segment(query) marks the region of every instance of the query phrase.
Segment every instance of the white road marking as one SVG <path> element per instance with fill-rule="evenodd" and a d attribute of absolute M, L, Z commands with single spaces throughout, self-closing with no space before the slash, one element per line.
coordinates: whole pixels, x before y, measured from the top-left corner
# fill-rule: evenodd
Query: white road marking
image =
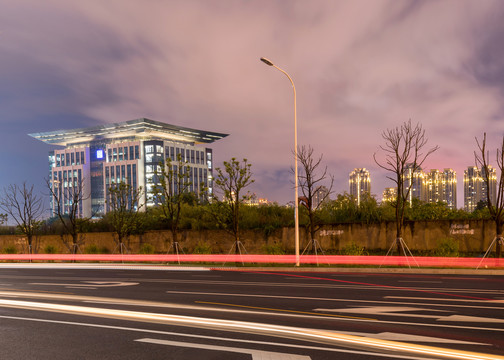
<path fill-rule="evenodd" d="M 436 337 L 437 338 L 431 337 L 423 336 L 400 333 L 384 332 L 375 334 L 371 333 L 349 332 L 343 332 L 339 331 L 349 335 L 362 336 L 385 340 L 408 342 L 435 343 L 459 344 L 474 345 L 478 345 L 491 346 L 491 344 L 463 341 L 453 339 L 449 339 Z"/>
<path fill-rule="evenodd" d="M 504 324 L 504 319 L 502 318 L 499 319 L 482 317 L 469 316 L 457 315 L 452 315 L 450 316 L 440 317 L 437 321 L 443 321 L 464 322 L 470 322 L 491 323 L 497 323 Z"/>
<path fill-rule="evenodd" d="M 363 313 L 384 314 L 400 312 L 417 311 L 422 311 L 445 312 L 450 312 L 443 310 L 439 310 L 420 308 L 400 306 L 377 306 L 375 307 L 366 307 L 348 308 L 337 310 L 344 312 L 351 312 L 356 309 L 361 311 Z"/>
<path fill-rule="evenodd" d="M 442 311 L 440 310 L 432 310 L 421 308 L 399 307 L 360 307 L 356 308 L 327 309 L 321 308 L 314 309 L 312 311 L 345 313 L 360 314 L 365 314 L 409 317 L 437 319 L 436 321 L 470 322 L 491 323 L 504 323 L 504 319 L 500 319 L 480 317 L 457 315 L 443 316 L 420 314 L 415 314 L 403 313 L 410 311 Z"/>
<path fill-rule="evenodd" d="M 438 301 L 451 302 L 463 302 L 474 303 L 476 302 L 490 304 L 497 304 L 501 303 L 504 304 L 504 300 L 485 300 L 471 299 L 449 298 L 436 298 L 416 297 L 412 297 L 390 296 L 386 296 L 383 298 L 392 299 L 403 299 L 410 300 L 408 299 L 417 300 L 426 300 L 440 302 Z"/>
<path fill-rule="evenodd" d="M 203 295 L 229 296 L 236 297 L 250 297 L 267 298 L 284 299 L 311 300 L 321 301 L 362 303 L 385 304 L 405 304 L 404 300 L 400 302 L 396 301 L 389 301 L 354 299 L 328 298 L 312 297 L 289 296 L 281 295 L 248 294 L 232 293 L 220 293 L 200 292 L 178 291 L 166 291 L 166 293 L 180 294 Z M 438 307 L 462 307 L 473 308 L 496 309 L 503 309 L 500 307 L 478 306 L 451 304 L 439 304 L 407 302 L 410 305 L 425 305 L 430 306 L 434 305 Z M 446 299 L 432 298 L 421 298 L 399 297 L 388 296 L 384 298 L 395 298 L 408 300 L 409 299 L 440 300 L 444 300 Z M 483 300 L 479 302 L 487 303 L 500 302 L 504 303 L 504 301 L 498 300 Z M 467 302 L 474 302 L 471 300 L 467 300 Z"/>
<path fill-rule="evenodd" d="M 350 308 L 328 309 L 321 308 L 313 309 L 313 311 L 326 312 L 331 312 L 359 314 L 368 314 L 379 315 L 396 316 L 411 317 L 428 318 L 432 318 L 437 319 L 441 316 L 434 315 L 418 314 L 413 314 L 405 313 L 403 312 L 418 311 L 430 311 L 445 312 L 442 310 L 431 310 L 423 308 L 403 307 L 376 306 L 374 307 L 362 307 Z"/>
<path fill-rule="evenodd" d="M 184 280 L 172 279 L 166 279 L 161 282 L 168 283 L 199 284 L 210 285 L 228 285 L 272 287 L 320 288 L 329 289 L 357 289 L 377 291 L 418 291 L 439 293 L 441 291 L 446 294 L 452 293 L 475 294 L 481 293 L 487 295 L 495 294 L 498 295 L 502 295 L 503 291 L 501 290 L 483 289 L 437 288 L 421 287 L 415 288 L 396 286 L 391 287 L 386 285 L 359 283 L 354 284 L 350 283 L 343 283 L 335 282 L 330 278 L 331 282 L 321 283 L 303 283 L 293 282 L 289 283 L 269 282 L 259 282 L 251 281 L 247 282 L 229 281 L 185 279 Z"/>
<path fill-rule="evenodd" d="M 55 286 L 64 286 L 68 288 L 83 288 L 92 289 L 108 287 L 114 287 L 131 286 L 138 285 L 138 282 L 118 282 L 96 281 L 83 281 L 83 283 L 66 284 L 64 283 L 29 283 L 29 285 Z"/>
<path fill-rule="evenodd" d="M 146 338 L 141 339 L 137 339 L 134 341 L 156 344 L 172 346 L 193 348 L 220 351 L 248 354 L 252 356 L 252 360 L 311 360 L 311 357 L 302 355 L 290 354 L 284 353 L 270 352 L 252 349 L 246 349 L 242 348 L 218 346 L 212 345 L 192 343 L 180 342 L 165 340 Z"/>
<path fill-rule="evenodd" d="M 280 347 L 295 348 L 322 351 L 366 355 L 377 357 L 393 358 L 413 360 L 424 360 L 427 358 L 421 357 L 416 357 L 403 355 L 385 354 L 362 351 L 346 349 L 328 348 L 315 346 L 301 345 L 262 341 L 219 337 L 191 334 L 187 334 L 179 332 L 171 332 L 155 330 L 116 326 L 98 324 L 74 322 L 34 318 L 30 318 L 10 316 L 0 315 L 0 318 L 24 321 L 28 321 L 48 323 L 67 325 L 92 327 L 97 328 L 136 332 L 181 337 L 186 337 L 227 342 L 231 342 L 246 343 Z"/>

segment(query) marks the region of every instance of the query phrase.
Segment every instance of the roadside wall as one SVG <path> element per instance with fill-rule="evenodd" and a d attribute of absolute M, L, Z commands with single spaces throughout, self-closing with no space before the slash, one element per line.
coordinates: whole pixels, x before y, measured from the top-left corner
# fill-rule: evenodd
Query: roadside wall
<path fill-rule="evenodd" d="M 428 221 L 406 222 L 404 230 L 404 240 L 411 250 L 427 251 L 435 249 L 439 240 L 450 238 L 456 240 L 459 244 L 459 252 L 485 252 L 495 237 L 495 226 L 493 221 L 479 221 Z M 366 224 L 356 223 L 327 226 L 317 232 L 316 239 L 324 250 L 330 253 L 335 253 L 348 245 L 353 243 L 370 250 L 388 250 L 395 239 L 395 222 L 383 222 L 378 224 Z M 209 248 L 212 253 L 229 253 L 233 245 L 233 237 L 225 231 L 213 230 L 183 230 L 180 235 L 179 244 L 186 253 L 192 253 L 196 247 L 203 246 Z M 290 253 L 294 253 L 294 228 L 281 228 L 267 234 L 262 230 L 244 231 L 241 240 L 248 253 L 265 253 L 265 247 L 279 247 Z M 157 253 L 169 252 L 171 243 L 171 235 L 169 231 L 150 231 L 142 235 L 131 236 L 127 245 L 133 253 L 138 252 L 142 245 L 146 243 L 152 245 Z M 80 247 L 82 252 L 92 244 L 101 249 L 105 248 L 111 253 L 118 252 L 113 233 L 87 233 L 82 235 Z M 46 235 L 35 239 L 33 246 L 37 252 L 45 252 L 48 245 L 55 247 L 58 252 L 65 253 L 69 252 L 60 235 Z M 0 240 L 0 252 L 4 252 L 9 247 L 15 247 L 17 252 L 26 252 L 26 240 L 20 235 L 1 235 Z M 307 244 L 307 235 L 305 229 L 301 227 L 300 232 L 301 253 Z"/>

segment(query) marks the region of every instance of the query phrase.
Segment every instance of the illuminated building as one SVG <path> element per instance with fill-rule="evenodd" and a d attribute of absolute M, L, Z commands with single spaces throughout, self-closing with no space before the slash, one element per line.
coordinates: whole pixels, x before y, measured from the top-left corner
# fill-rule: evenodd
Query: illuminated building
<path fill-rule="evenodd" d="M 155 172 L 159 172 L 159 165 L 169 159 L 176 163 L 179 156 L 189 167 L 190 192 L 199 193 L 201 183 L 211 192 L 213 163 L 212 149 L 197 145 L 212 143 L 228 135 L 224 134 L 181 127 L 143 118 L 134 120 L 86 128 L 29 134 L 33 137 L 48 144 L 63 147 L 49 152 L 49 183 L 52 188 L 62 191 L 82 183 L 83 198 L 79 207 L 79 217 L 89 217 L 107 213 L 106 199 L 109 188 L 118 183 L 126 183 L 137 189 L 146 189 L 142 200 L 144 204 L 152 205 L 149 195 L 155 183 Z M 54 215 L 55 206 L 51 201 L 51 210 Z M 65 208 L 69 204 L 61 204 Z"/>
<path fill-rule="evenodd" d="M 411 205 L 414 197 L 415 198 L 421 201 L 426 201 L 425 176 L 425 174 L 421 168 L 413 169 L 413 165 L 410 164 L 405 167 L 404 175 L 404 190 L 407 191 L 410 189 L 407 198 L 408 201 Z"/>
<path fill-rule="evenodd" d="M 315 191 L 313 195 L 312 204 L 313 209 L 316 209 L 320 207 L 323 203 L 327 203 L 329 200 L 329 190 L 327 187 L 323 186 L 319 186 Z"/>
<path fill-rule="evenodd" d="M 265 198 L 258 198 L 256 194 L 254 193 L 248 198 L 243 202 L 247 205 L 254 206 L 268 205 L 269 203 L 269 201 Z"/>
<path fill-rule="evenodd" d="M 392 202 L 396 201 L 397 197 L 397 188 L 395 187 L 389 187 L 384 189 L 382 197 L 382 202 Z"/>
<path fill-rule="evenodd" d="M 485 173 L 475 166 L 470 166 L 464 172 L 464 209 L 470 213 L 476 209 L 479 202 L 488 203 L 487 194 L 489 191 L 489 193 L 492 204 L 495 204 L 496 197 L 497 179 L 496 169 L 491 166 L 488 167 L 489 177 L 489 187 L 488 191 L 484 180 Z"/>
<path fill-rule="evenodd" d="M 436 169 L 431 170 L 428 174 L 425 175 L 425 196 L 423 197 L 424 201 L 429 203 L 444 202 L 449 209 L 457 209 L 456 196 L 456 184 L 457 186 L 456 171 L 446 168 L 441 172 Z"/>
<path fill-rule="evenodd" d="M 369 171 L 364 168 L 355 168 L 349 175 L 349 190 L 350 195 L 354 197 L 359 205 L 362 196 L 367 193 L 369 196 L 371 193 L 371 181 Z"/>
<path fill-rule="evenodd" d="M 449 209 L 457 209 L 456 194 L 456 186 L 457 184 L 456 173 L 453 169 L 445 168 L 442 172 L 436 169 L 432 169 L 429 173 L 426 173 L 420 168 L 413 172 L 413 166 L 410 165 L 406 167 L 405 174 L 404 188 L 407 190 L 411 183 L 411 188 L 408 196 L 408 200 L 411 204 L 413 199 L 415 198 L 423 202 L 429 203 L 444 202 Z"/>
<path fill-rule="evenodd" d="M 456 173 L 453 169 L 445 168 L 443 171 L 441 181 L 441 195 L 438 201 L 442 201 L 446 203 L 448 208 L 453 210 L 457 209 L 457 182 Z"/>

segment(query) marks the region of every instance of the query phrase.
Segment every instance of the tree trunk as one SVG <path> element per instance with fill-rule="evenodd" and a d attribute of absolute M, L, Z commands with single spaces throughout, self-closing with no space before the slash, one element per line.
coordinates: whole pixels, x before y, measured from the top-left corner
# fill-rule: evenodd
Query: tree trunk
<path fill-rule="evenodd" d="M 32 246 L 32 235 L 30 234 L 31 235 L 27 235 L 28 249 L 28 253 L 31 254 L 33 253 Z"/>
<path fill-rule="evenodd" d="M 401 255 L 402 246 L 401 242 L 402 236 L 402 232 L 404 217 L 404 208 L 399 209 L 399 206 L 404 206 L 404 203 L 401 203 L 401 205 L 398 204 L 398 206 L 396 209 L 397 213 L 396 214 L 396 245 L 398 254 Z"/>
<path fill-rule="evenodd" d="M 501 257 L 502 249 L 502 245 L 503 239 L 502 235 L 503 225 L 502 221 L 499 219 L 497 220 L 496 221 L 496 257 L 499 258 Z"/>
<path fill-rule="evenodd" d="M 172 238 L 173 246 L 177 246 L 175 245 L 178 244 L 178 231 L 176 229 L 172 228 L 171 232 L 172 234 Z"/>
<path fill-rule="evenodd" d="M 72 233 L 72 254 L 76 254 L 77 253 L 78 243 L 77 245 L 78 234 L 74 233 L 73 235 Z"/>

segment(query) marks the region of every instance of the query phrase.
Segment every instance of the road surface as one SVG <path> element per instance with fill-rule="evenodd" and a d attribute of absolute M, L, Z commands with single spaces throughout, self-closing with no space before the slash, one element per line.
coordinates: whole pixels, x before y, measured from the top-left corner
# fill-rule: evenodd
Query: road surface
<path fill-rule="evenodd" d="M 139 270 L 134 267 L 97 269 L 91 268 L 31 268 L 28 263 L 24 268 L 0 266 L 0 359 L 213 359 L 295 360 L 322 359 L 437 359 L 445 358 L 492 359 L 504 358 L 504 276 L 378 273 L 368 272 L 308 273 L 281 271 L 255 271 L 240 269 L 234 271 L 199 269 Z"/>

